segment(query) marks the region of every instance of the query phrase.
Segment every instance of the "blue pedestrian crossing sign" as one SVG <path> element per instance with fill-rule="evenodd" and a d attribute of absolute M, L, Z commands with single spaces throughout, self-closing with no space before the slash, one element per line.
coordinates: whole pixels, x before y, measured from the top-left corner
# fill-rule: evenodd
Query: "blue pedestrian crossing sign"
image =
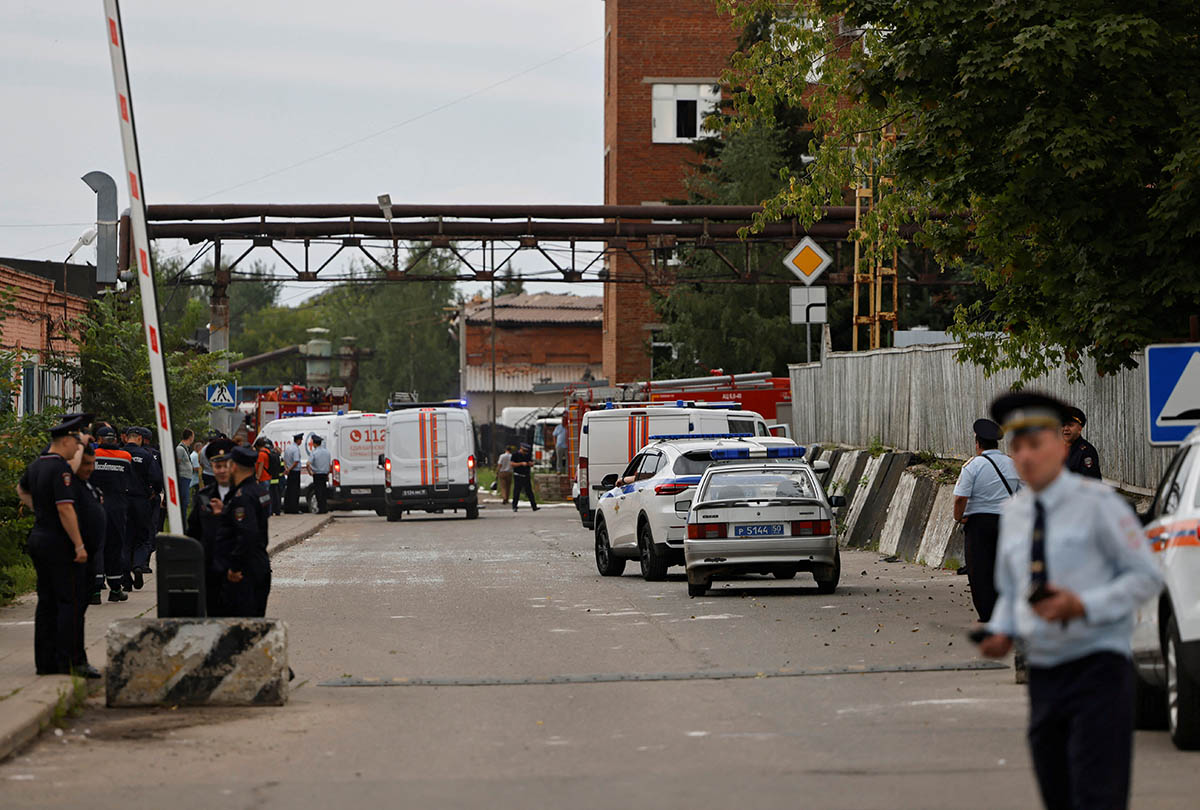
<path fill-rule="evenodd" d="M 1152 345 L 1146 348 L 1146 370 L 1150 443 L 1154 445 L 1172 445 L 1182 443 L 1193 429 L 1200 425 L 1200 343 Z"/>
<path fill-rule="evenodd" d="M 207 389 L 207 401 L 210 406 L 224 408 L 232 408 L 236 407 L 237 399 L 236 383 L 231 382 L 227 383 L 208 384 Z"/>

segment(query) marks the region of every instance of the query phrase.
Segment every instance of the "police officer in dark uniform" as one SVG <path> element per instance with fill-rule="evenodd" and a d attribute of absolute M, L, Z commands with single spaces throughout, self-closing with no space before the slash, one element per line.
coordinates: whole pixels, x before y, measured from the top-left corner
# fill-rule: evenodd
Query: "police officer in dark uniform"
<path fill-rule="evenodd" d="M 131 547 L 128 534 L 129 492 L 133 484 L 132 457 L 130 453 L 118 446 L 117 433 L 112 427 L 105 425 L 98 429 L 96 435 L 100 443 L 95 452 L 95 468 L 90 481 L 103 495 L 106 529 L 103 543 L 96 560 L 97 578 L 91 599 L 93 605 L 99 602 L 101 578 L 107 581 L 110 602 L 125 601 L 129 597 L 122 584 L 130 574 Z"/>
<path fill-rule="evenodd" d="M 95 450 L 89 443 L 84 448 L 76 474 L 76 492 L 75 509 L 80 530 L 88 558 L 86 564 L 87 575 L 76 582 L 77 590 L 77 625 L 74 639 L 76 644 L 74 664 L 77 673 L 90 678 L 100 678 L 100 672 L 87 663 L 85 637 L 85 615 L 89 603 L 99 604 L 99 591 L 93 592 L 93 587 L 103 576 L 103 550 L 106 537 L 106 516 L 103 504 L 103 494 L 91 482 L 96 463 Z"/>
<path fill-rule="evenodd" d="M 136 426 L 125 429 L 127 443 L 123 449 L 131 455 L 133 475 L 129 492 L 128 535 L 131 552 L 131 577 L 125 584 L 139 590 L 143 585 L 143 577 L 149 566 L 151 543 L 153 501 L 156 497 L 154 481 L 161 481 L 161 469 L 157 467 L 153 454 L 142 445 L 143 438 L 140 430 Z"/>
<path fill-rule="evenodd" d="M 222 504 L 231 489 L 230 453 L 235 445 L 230 439 L 218 438 L 210 441 L 204 450 L 213 472 L 213 483 L 200 487 L 194 500 L 187 522 L 186 534 L 200 542 L 204 549 L 207 615 L 212 616 L 228 615 L 221 600 L 223 583 L 228 569 L 226 561 L 219 561 L 215 554 L 223 520 L 217 504 Z"/>
<path fill-rule="evenodd" d="M 1081 436 L 1087 420 L 1083 411 L 1077 407 L 1067 406 L 1063 429 L 1063 435 L 1069 446 L 1069 452 L 1066 466 L 1069 471 L 1087 477 L 1098 479 L 1102 478 L 1098 453 L 1095 447 Z"/>
<path fill-rule="evenodd" d="M 37 574 L 37 604 L 35 614 L 35 666 L 38 674 L 68 674 L 78 662 L 77 655 L 80 646 L 78 621 L 79 580 L 86 580 L 87 555 L 75 508 L 77 494 L 76 479 L 69 462 L 78 454 L 84 441 L 81 432 L 91 420 L 90 414 L 69 414 L 50 430 L 51 443 L 47 451 L 28 466 L 19 482 L 18 489 L 22 502 L 34 509 L 35 522 L 26 544 Z"/>
<path fill-rule="evenodd" d="M 258 453 L 251 448 L 238 446 L 231 451 L 233 480 L 232 489 L 219 509 L 214 503 L 214 510 L 222 514 L 222 525 L 216 544 L 217 564 L 225 568 L 225 580 L 222 586 L 222 603 L 228 615 L 244 617 L 265 617 L 271 581 L 271 569 L 267 551 L 268 539 L 268 524 L 271 506 L 270 493 L 253 479 Z"/>
<path fill-rule="evenodd" d="M 156 536 L 162 530 L 165 511 L 165 483 L 162 468 L 162 459 L 160 450 L 153 444 L 154 434 L 149 428 L 139 427 L 138 431 L 142 439 L 142 446 L 148 450 L 154 458 L 158 471 L 158 476 L 151 481 L 155 497 L 151 499 L 151 512 L 149 540 L 149 550 L 143 570 L 143 574 L 151 574 L 152 570 L 149 564 L 149 555 L 156 551 Z"/>

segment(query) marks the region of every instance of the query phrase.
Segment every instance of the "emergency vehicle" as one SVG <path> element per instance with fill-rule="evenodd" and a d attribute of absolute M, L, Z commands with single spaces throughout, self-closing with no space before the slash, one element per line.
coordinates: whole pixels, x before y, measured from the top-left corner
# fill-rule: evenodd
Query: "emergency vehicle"
<path fill-rule="evenodd" d="M 387 413 L 384 449 L 376 458 L 384 476 L 384 510 L 388 521 L 399 521 L 405 512 L 418 511 L 440 513 L 447 509 L 463 510 L 469 520 L 479 516 L 474 426 L 465 401 L 453 403 L 396 403 L 402 406 Z"/>

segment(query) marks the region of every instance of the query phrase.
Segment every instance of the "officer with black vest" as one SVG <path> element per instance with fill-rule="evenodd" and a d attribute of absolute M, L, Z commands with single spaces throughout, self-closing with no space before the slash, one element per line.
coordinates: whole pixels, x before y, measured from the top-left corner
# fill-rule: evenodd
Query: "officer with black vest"
<path fill-rule="evenodd" d="M 207 612 L 209 616 L 227 615 L 222 600 L 222 587 L 227 571 L 227 561 L 219 561 L 215 555 L 222 524 L 221 512 L 224 500 L 231 488 L 232 482 L 230 454 L 235 444 L 230 439 L 218 438 L 210 441 L 204 449 L 213 477 L 213 482 L 201 487 L 196 494 L 187 522 L 187 535 L 199 541 L 204 549 L 205 559 L 206 594 Z"/>
<path fill-rule="evenodd" d="M 258 454 L 250 447 L 236 447 L 231 451 L 233 486 L 223 504 L 212 506 L 222 517 L 222 525 L 217 539 L 215 553 L 217 565 L 225 568 L 225 580 L 222 586 L 222 603 L 227 615 L 245 617 L 265 617 L 271 581 L 271 571 L 268 553 L 268 524 L 271 506 L 269 492 L 253 479 Z"/>
<path fill-rule="evenodd" d="M 1067 406 L 1063 429 L 1063 435 L 1069 446 L 1069 450 L 1066 467 L 1071 472 L 1090 478 L 1102 479 L 1098 452 L 1092 444 L 1082 437 L 1082 432 L 1087 422 L 1086 414 L 1077 407 Z"/>
<path fill-rule="evenodd" d="M 159 472 L 157 477 L 151 481 L 155 497 L 151 499 L 151 511 L 149 541 L 149 550 L 143 570 L 143 574 L 151 574 L 152 570 L 149 564 L 149 554 L 156 550 L 156 536 L 162 530 L 165 511 L 165 477 L 162 471 L 162 457 L 159 448 L 154 445 L 154 434 L 149 428 L 139 427 L 138 432 L 142 439 L 142 446 L 148 450 L 154 458 L 155 463 Z"/>
<path fill-rule="evenodd" d="M 101 674 L 87 662 L 85 638 L 85 616 L 89 603 L 100 603 L 99 590 L 93 592 L 93 586 L 103 575 L 103 549 L 106 531 L 106 518 L 103 502 L 103 494 L 92 483 L 96 462 L 95 449 L 89 444 L 84 446 L 76 473 L 76 490 L 75 509 L 81 534 L 88 557 L 86 564 L 86 576 L 77 582 L 75 648 L 74 663 L 77 673 L 87 677 L 98 678 Z"/>
<path fill-rule="evenodd" d="M 81 646 L 77 619 L 80 594 L 79 581 L 86 581 L 87 554 L 75 507 L 77 495 L 76 478 L 69 461 L 79 455 L 85 440 L 81 433 L 91 420 L 91 414 L 68 414 L 50 430 L 51 443 L 48 449 L 26 469 L 18 484 L 18 493 L 23 503 L 34 510 L 34 526 L 26 543 L 37 575 L 37 601 L 34 632 L 35 662 L 37 674 L 66 674 L 79 665 L 78 652 Z"/>
<path fill-rule="evenodd" d="M 90 482 L 102 492 L 106 531 L 96 564 L 97 579 L 91 597 L 92 604 L 99 604 L 101 578 L 107 581 L 110 602 L 126 601 L 129 595 L 123 588 L 123 583 L 130 574 L 131 545 L 128 534 L 129 492 L 133 486 L 132 456 L 129 452 L 119 447 L 116 432 L 112 427 L 105 425 L 96 430 L 100 445 L 95 452 L 96 461 Z"/>
<path fill-rule="evenodd" d="M 127 443 L 124 448 L 131 456 L 133 474 L 129 491 L 128 534 L 131 551 L 131 580 L 133 588 L 140 589 L 143 585 L 143 575 L 148 572 L 151 543 L 153 501 L 157 498 L 155 482 L 162 480 L 161 471 L 152 453 L 142 445 L 143 436 L 139 428 L 131 427 L 126 430 Z"/>

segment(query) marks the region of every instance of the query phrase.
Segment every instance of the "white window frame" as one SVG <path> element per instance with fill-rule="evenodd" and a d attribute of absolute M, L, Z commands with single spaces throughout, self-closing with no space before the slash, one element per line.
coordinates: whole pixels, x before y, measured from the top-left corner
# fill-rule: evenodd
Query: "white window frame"
<path fill-rule="evenodd" d="M 721 97 L 719 86 L 709 83 L 674 83 L 656 82 L 651 85 L 652 117 L 652 143 L 680 144 L 689 143 L 718 134 L 704 128 L 703 124 L 706 117 L 716 109 Z M 696 136 L 678 136 L 677 131 L 677 111 L 679 101 L 696 101 Z"/>

